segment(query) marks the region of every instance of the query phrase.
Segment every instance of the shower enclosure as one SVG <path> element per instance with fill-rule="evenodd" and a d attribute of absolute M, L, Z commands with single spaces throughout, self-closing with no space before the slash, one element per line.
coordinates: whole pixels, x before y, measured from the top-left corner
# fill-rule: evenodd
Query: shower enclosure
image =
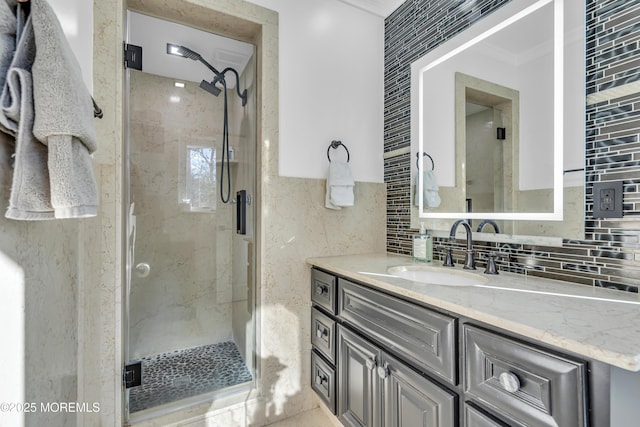
<path fill-rule="evenodd" d="M 128 134 L 125 161 L 127 211 L 126 220 L 127 291 L 125 297 L 125 378 L 132 383 L 126 394 L 128 414 L 141 414 L 165 411 L 251 388 L 255 377 L 254 347 L 255 257 L 255 205 L 252 201 L 256 185 L 256 103 L 254 46 L 130 11 L 128 15 L 128 43 L 142 47 L 143 70 L 127 69 L 127 116 Z M 192 61 L 167 55 L 165 45 L 174 42 L 195 47 L 216 68 L 234 67 L 240 77 L 227 77 L 225 88 L 210 70 Z M 236 95 L 238 85 L 247 91 L 246 101 Z M 215 97 L 210 85 L 216 85 L 223 93 Z M 228 149 L 222 154 L 222 142 L 228 138 Z M 209 89 L 203 90 L 202 80 L 209 83 Z"/>

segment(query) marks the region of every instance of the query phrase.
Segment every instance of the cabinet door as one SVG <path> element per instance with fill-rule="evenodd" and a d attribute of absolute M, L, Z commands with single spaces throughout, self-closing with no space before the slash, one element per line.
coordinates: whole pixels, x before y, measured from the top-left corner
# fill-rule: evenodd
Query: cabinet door
<path fill-rule="evenodd" d="M 381 358 L 381 352 L 374 346 L 357 335 L 338 324 L 338 417 L 343 424 L 349 426 L 356 426 L 379 427 L 381 419 L 380 382 L 376 369 Z"/>
<path fill-rule="evenodd" d="M 377 368 L 379 377 L 384 378 L 384 411 L 385 427 L 452 427 L 456 424 L 457 396 L 439 385 L 426 378 L 396 359 L 384 353 L 382 365 Z"/>

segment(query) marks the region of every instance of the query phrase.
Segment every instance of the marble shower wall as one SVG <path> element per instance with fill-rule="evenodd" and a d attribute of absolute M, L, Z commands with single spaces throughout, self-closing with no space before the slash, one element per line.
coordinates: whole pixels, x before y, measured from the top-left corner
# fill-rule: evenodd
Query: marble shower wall
<path fill-rule="evenodd" d="M 130 186 L 136 224 L 135 257 L 133 264 L 148 263 L 152 269 L 147 277 L 142 277 L 133 269 L 130 305 L 130 354 L 133 359 L 186 348 L 231 340 L 232 279 L 231 254 L 233 234 L 232 225 L 233 205 L 221 203 L 219 195 L 220 163 L 222 138 L 223 96 L 215 97 L 198 87 L 197 83 L 185 82 L 185 88 L 175 88 L 173 79 L 132 70 L 130 74 Z M 212 185 L 217 201 L 214 211 L 191 211 L 189 205 L 183 202 L 184 194 L 187 146 L 205 146 L 217 150 L 217 181 Z M 231 145 L 237 145 L 239 136 L 233 132 L 233 126 L 230 132 Z M 231 174 L 233 182 L 239 166 L 233 164 Z M 241 118 L 237 115 L 229 117 L 230 123 L 240 122 Z"/>

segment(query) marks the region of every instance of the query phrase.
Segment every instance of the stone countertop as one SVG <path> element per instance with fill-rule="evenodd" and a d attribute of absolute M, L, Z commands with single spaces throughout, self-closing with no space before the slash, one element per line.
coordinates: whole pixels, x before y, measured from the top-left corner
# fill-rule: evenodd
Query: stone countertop
<path fill-rule="evenodd" d="M 414 264 L 412 257 L 383 253 L 308 258 L 308 264 L 398 295 L 404 296 L 447 311 L 497 327 L 552 346 L 631 371 L 640 371 L 640 295 L 559 281 L 502 272 L 498 275 L 483 275 L 483 268 L 473 272 L 465 271 L 489 279 L 486 284 L 471 286 L 447 286 L 427 284 L 390 276 L 387 271 L 390 267 Z M 439 267 L 441 262 L 415 264 Z M 455 270 L 462 271 L 462 265 L 456 265 Z"/>

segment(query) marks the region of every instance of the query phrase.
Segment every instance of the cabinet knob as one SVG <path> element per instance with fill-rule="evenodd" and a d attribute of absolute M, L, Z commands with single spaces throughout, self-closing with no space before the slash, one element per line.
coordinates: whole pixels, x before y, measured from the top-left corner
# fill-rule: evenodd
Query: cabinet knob
<path fill-rule="evenodd" d="M 379 366 L 377 369 L 377 373 L 380 378 L 383 379 L 387 378 L 388 377 L 390 373 L 389 366 L 387 362 L 385 362 L 383 366 Z"/>
<path fill-rule="evenodd" d="M 316 285 L 316 293 L 319 295 L 327 294 L 328 292 L 328 287 L 321 285 Z"/>
<path fill-rule="evenodd" d="M 375 368 L 377 364 L 375 357 L 371 357 L 371 358 L 366 359 L 365 363 L 367 367 L 370 371 L 374 369 L 376 369 Z"/>
<path fill-rule="evenodd" d="M 319 375 L 318 374 L 315 378 L 315 380 L 316 384 L 321 385 L 321 386 L 328 382 L 327 377 Z"/>
<path fill-rule="evenodd" d="M 325 328 L 318 327 L 316 330 L 316 334 L 318 338 L 323 338 L 326 336 L 328 336 L 328 330 Z"/>
<path fill-rule="evenodd" d="M 518 378 L 514 373 L 510 372 L 502 372 L 499 376 L 499 381 L 502 387 L 507 391 L 511 393 L 514 393 L 520 389 L 520 382 Z"/>

